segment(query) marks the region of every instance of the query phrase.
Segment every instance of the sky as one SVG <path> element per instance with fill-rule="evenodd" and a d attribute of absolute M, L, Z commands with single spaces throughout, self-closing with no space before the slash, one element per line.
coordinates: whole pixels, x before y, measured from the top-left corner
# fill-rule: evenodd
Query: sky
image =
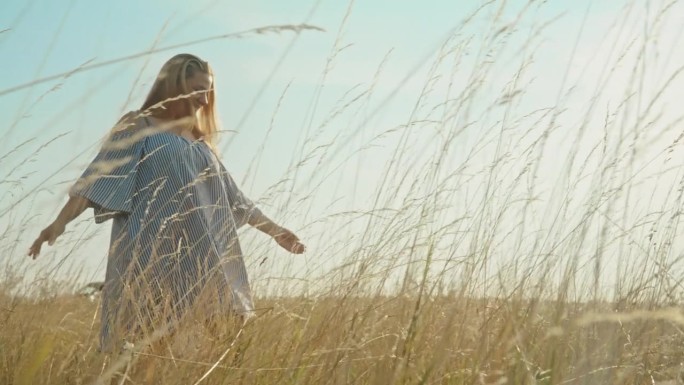
<path fill-rule="evenodd" d="M 336 221 L 337 214 L 373 210 L 374 197 L 410 194 L 399 182 L 388 187 L 379 183 L 385 175 L 421 177 L 420 166 L 439 148 L 450 124 L 461 125 L 466 116 L 432 128 L 429 123 L 408 134 L 395 134 L 393 130 L 420 117 L 427 123 L 441 104 L 481 71 L 487 71 L 473 100 L 472 113 L 475 124 L 449 145 L 449 164 L 442 179 L 490 135 L 483 130 L 501 121 L 532 119 L 526 113 L 564 103 L 556 123 L 562 127 L 548 139 L 560 160 L 540 162 L 538 189 L 552 202 L 563 188 L 561 154 L 572 151 L 574 140 L 583 156 L 606 134 L 600 124 L 619 109 L 633 74 L 643 72 L 634 110 L 637 115 L 658 92 L 659 86 L 684 63 L 684 56 L 674 48 L 681 44 L 683 6 L 675 2 L 663 16 L 662 27 L 641 42 L 640 31 L 658 23 L 657 10 L 667 3 L 654 1 L 467 1 L 340 1 L 144 1 L 92 2 L 81 0 L 5 0 L 0 6 L 0 47 L 5 77 L 0 77 L 0 92 L 50 75 L 73 71 L 81 66 L 142 53 L 134 58 L 0 95 L 0 113 L 6 117 L 4 140 L 0 142 L 1 208 L 0 228 L 7 228 L 0 263 L 17 263 L 39 230 L 50 222 L 66 199 L 66 190 L 97 152 L 100 141 L 121 114 L 139 107 L 160 66 L 173 54 L 187 51 L 208 60 L 215 70 L 218 108 L 225 131 L 219 144 L 223 162 L 243 187 L 275 220 L 295 230 L 310 247 L 306 256 L 294 257 L 274 248 L 275 244 L 249 230 L 243 231 L 251 273 L 257 283 L 269 282 L 267 277 L 302 279 L 315 271 L 330 271 L 342 263 L 346 239 L 364 243 L 363 222 Z M 85 214 L 75 222 L 68 233 L 36 263 L 23 269 L 30 280 L 49 270 L 63 280 L 76 273 L 83 281 L 103 279 L 109 224 L 97 226 Z M 654 161 L 677 135 L 676 124 L 679 112 L 676 103 L 683 82 L 678 77 L 656 103 L 658 126 L 638 137 L 640 160 L 632 164 L 658 175 L 668 166 Z M 256 34 L 212 40 L 148 55 L 145 51 L 261 27 L 305 24 L 323 29 Z M 647 214 L 668 197 L 677 171 L 661 180 L 639 174 L 650 188 L 651 203 L 629 208 L 635 219 Z M 445 200 L 456 202 L 435 224 L 449 223 L 449 217 L 464 215 L 483 192 L 481 186 L 458 182 L 459 192 Z M 513 111 L 488 109 L 518 75 L 526 90 Z M 473 161 L 483 166 L 508 143 L 486 144 Z M 403 140 L 413 149 L 392 166 Z M 507 139 L 526 145 L 534 135 L 514 134 Z M 584 118 L 591 123 L 578 142 L 573 139 Z M 538 227 L 553 232 L 554 228 L 541 212 Z M 642 61 L 634 54 L 640 44 L 648 48 Z M 487 41 L 497 63 L 487 64 Z M 509 25 L 500 44 L 495 31 Z M 640 119 L 628 112 L 620 118 L 627 122 Z M 510 175 L 522 164 L 512 157 Z M 427 84 L 433 84 L 428 96 L 419 99 Z M 440 54 L 454 60 L 436 65 Z M 463 26 L 463 22 L 479 7 L 476 17 Z M 621 58 L 622 48 L 637 45 Z"/>

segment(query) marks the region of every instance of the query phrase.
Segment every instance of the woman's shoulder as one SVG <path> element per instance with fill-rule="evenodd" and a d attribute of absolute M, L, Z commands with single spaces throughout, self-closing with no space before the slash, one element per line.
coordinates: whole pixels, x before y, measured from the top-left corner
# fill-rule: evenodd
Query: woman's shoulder
<path fill-rule="evenodd" d="M 188 142 L 183 138 L 177 135 L 170 133 L 164 131 L 152 130 L 145 137 L 145 144 L 146 148 L 166 148 L 172 150 L 180 150 L 184 149 L 188 146 Z"/>
<path fill-rule="evenodd" d="M 164 163 L 168 165 L 175 164 L 179 161 L 188 158 L 188 151 L 190 151 L 187 141 L 176 135 L 166 132 L 154 131 L 144 136 L 144 152 L 149 161 L 155 163 Z"/>
<path fill-rule="evenodd" d="M 146 126 L 145 120 L 145 116 L 141 112 L 137 110 L 127 112 L 119 118 L 112 131 L 113 133 L 124 132 L 129 132 L 134 130 L 138 128 L 142 128 Z"/>
<path fill-rule="evenodd" d="M 104 142 L 102 146 L 104 150 L 113 151 L 131 149 L 141 144 L 142 140 L 140 129 L 144 127 L 144 119 L 138 111 L 129 111 L 120 118 L 111 130 Z"/>
<path fill-rule="evenodd" d="M 189 143 L 186 139 L 174 134 L 168 132 L 164 130 L 156 124 L 154 119 L 147 117 L 142 111 L 129 111 L 120 118 L 112 132 L 111 141 L 116 142 L 141 145 L 147 155 L 158 155 L 154 158 L 164 158 L 170 160 L 180 155 L 183 151 L 187 149 Z"/>
<path fill-rule="evenodd" d="M 142 144 L 146 147 L 155 147 L 168 146 L 175 147 L 179 144 L 173 135 L 166 133 L 154 124 L 154 120 L 150 119 L 141 111 L 134 110 L 128 112 L 121 117 L 113 128 L 109 139 L 115 141 L 124 140 L 130 142 L 134 142 Z"/>

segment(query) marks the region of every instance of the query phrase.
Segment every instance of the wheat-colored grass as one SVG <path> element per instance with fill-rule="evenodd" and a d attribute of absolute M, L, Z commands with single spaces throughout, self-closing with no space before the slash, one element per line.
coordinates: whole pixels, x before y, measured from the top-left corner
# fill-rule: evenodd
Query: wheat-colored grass
<path fill-rule="evenodd" d="M 112 355 L 98 353 L 100 302 L 69 294 L 74 288 L 51 279 L 64 260 L 37 274 L 28 289 L 22 279 L 26 264 L 8 262 L 0 283 L 0 384 L 15 384 L 457 384 L 684 384 L 684 312 L 678 307 L 682 298 L 680 216 L 684 193 L 681 170 L 681 114 L 670 110 L 669 91 L 682 85 L 683 62 L 661 75 L 650 65 L 662 25 L 672 21 L 674 2 L 653 4 L 644 29 L 631 29 L 635 5 L 628 1 L 605 38 L 605 62 L 592 62 L 573 78 L 570 64 L 558 70 L 560 86 L 553 99 L 538 100 L 531 94 L 536 72 L 534 57 L 551 21 L 528 19 L 540 5 L 533 1 L 522 7 L 514 20 L 504 20 L 505 1 L 489 1 L 456 25 L 425 60 L 424 82 L 402 124 L 379 128 L 372 124 L 417 71 L 413 71 L 381 100 L 375 100 L 378 84 L 391 60 L 391 50 L 386 46 L 369 82 L 362 80 L 329 105 L 323 100 L 326 82 L 347 45 L 343 36 L 354 2 L 343 19 L 306 113 L 296 152 L 282 177 L 259 200 L 285 219 L 287 213 L 300 213 L 301 229 L 318 248 L 311 250 L 303 270 L 270 261 L 272 243 L 252 243 L 250 267 L 257 297 L 257 317 L 243 325 L 231 318 L 207 324 L 189 316 L 171 336 L 159 325 L 129 352 Z M 0 162 L 14 160 L 17 166 L 3 175 L 6 184 L 21 184 L 21 167 L 58 137 L 31 140 L 0 156 Z M 347 184 L 343 171 L 362 179 L 364 166 L 380 170 L 366 199 L 339 209 L 337 196 L 323 198 L 331 185 L 353 196 L 363 182 Z M 291 85 L 287 86 L 275 106 L 266 135 L 250 164 L 250 173 L 268 166 L 261 160 Z M 33 213 L 14 213 L 14 205 L 34 198 L 39 186 L 4 205 L 2 215 L 11 215 L 18 231 L 27 231 Z M 65 81 L 79 72 L 158 52 L 168 47 L 89 65 L 53 77 Z M 1 253 L 20 259 L 22 249 L 9 229 L 0 236 Z M 224 38 L 287 30 L 305 34 L 312 25 L 273 26 L 215 38 Z M 391 155 L 369 166 L 360 156 L 382 146 Z M 54 78 L 49 77 L 0 91 L 0 97 Z M 83 231 L 63 242 L 75 248 L 92 233 Z M 589 91 L 581 80 L 590 66 L 597 74 Z M 325 206 L 326 216 L 310 218 L 313 205 Z M 572 101 L 582 87 L 583 99 Z M 29 156 L 15 161 L 22 150 Z"/>

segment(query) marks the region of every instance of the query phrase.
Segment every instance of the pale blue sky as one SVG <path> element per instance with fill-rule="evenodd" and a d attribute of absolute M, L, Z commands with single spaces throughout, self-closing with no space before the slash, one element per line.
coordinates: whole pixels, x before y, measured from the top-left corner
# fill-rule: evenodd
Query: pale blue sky
<path fill-rule="evenodd" d="M 279 263 L 267 264 L 259 274 L 301 276 L 326 258 L 329 267 L 337 263 L 324 246 L 338 227 L 326 227 L 324 219 L 337 212 L 367 210 L 381 172 L 399 139 L 393 137 L 370 143 L 375 136 L 407 121 L 445 36 L 483 2 L 446 0 L 422 1 L 330 1 L 165 1 L 5 0 L 0 5 L 0 32 L 0 46 L 4 76 L 0 77 L 0 91 L 51 74 L 71 70 L 88 61 L 99 62 L 162 46 L 269 25 L 308 23 L 323 28 L 326 32 L 306 31 L 298 36 L 288 32 L 214 41 L 155 54 L 74 75 L 65 81 L 53 81 L 0 97 L 0 111 L 7 121 L 4 141 L 0 142 L 0 157 L 26 140 L 33 139 L 0 163 L 0 172 L 7 182 L 0 185 L 1 209 L 9 212 L 0 221 L 1 226 L 10 226 L 19 246 L 0 258 L 20 258 L 32 237 L 57 213 L 70 184 L 95 154 L 98 141 L 123 112 L 138 107 L 161 64 L 174 54 L 185 50 L 209 60 L 216 73 L 219 112 L 226 132 L 221 141 L 224 162 L 249 195 L 262 202 L 278 220 L 297 230 L 311 246 L 306 257 L 297 259 L 275 250 L 265 239 L 247 234 L 248 253 L 273 256 Z M 627 32 L 640 28 L 641 15 L 649 16 L 645 1 L 536 1 L 518 22 L 507 47 L 503 47 L 499 67 L 489 75 L 476 104 L 483 107 L 499 94 L 523 57 L 518 49 L 536 26 L 555 20 L 534 41 L 536 53 L 527 98 L 517 107 L 523 112 L 554 105 L 566 70 L 571 74 L 565 88 L 576 87 L 573 105 L 584 112 L 604 61 L 609 61 L 611 44 L 624 41 L 630 35 L 610 34 L 612 24 L 625 8 L 635 8 L 623 19 Z M 66 256 L 90 278 L 103 273 L 109 225 L 96 227 L 84 216 L 71 233 L 45 256 L 60 258 Z M 487 7 L 459 37 L 471 39 L 469 55 L 454 69 L 443 67 L 433 102 L 438 103 L 451 72 L 457 89 L 472 73 L 481 39 L 487 38 L 492 16 L 497 12 L 497 5 Z M 291 196 L 267 194 L 268 188 L 289 175 L 286 169 L 311 150 L 315 161 L 303 167 L 299 182 L 285 188 L 296 192 Z M 383 59 L 387 57 L 370 98 L 327 121 L 331 111 L 371 84 Z M 471 149 L 479 135 L 468 131 L 455 145 L 454 164 Z M 515 22 L 526 1 L 508 1 L 498 25 Z M 664 54 L 681 38 L 681 29 L 669 29 L 662 35 Z M 438 131 L 427 131 L 416 139 L 416 148 L 432 148 Z M 342 48 L 322 84 L 323 71 L 337 37 Z M 553 186 L 554 164 L 545 163 L 544 182 Z M 575 125 L 582 117 L 567 112 L 561 119 Z M 681 55 L 675 55 L 661 73 L 681 62 Z M 626 77 L 632 67 L 628 62 L 618 77 Z M 349 15 L 340 35 L 338 31 L 348 9 Z M 327 145 L 327 157 L 314 149 Z M 614 95 L 617 100 L 624 90 L 618 84 Z M 565 135 L 550 139 L 562 146 Z M 272 75 L 261 97 L 254 98 Z M 251 163 L 259 149 L 258 166 Z M 246 116 L 250 104 L 256 100 L 255 108 Z M 49 139 L 62 135 L 57 141 L 45 145 Z M 287 87 L 281 106 L 275 107 Z M 74 242 L 95 233 L 93 239 Z M 498 115 L 487 116 L 493 122 Z"/>

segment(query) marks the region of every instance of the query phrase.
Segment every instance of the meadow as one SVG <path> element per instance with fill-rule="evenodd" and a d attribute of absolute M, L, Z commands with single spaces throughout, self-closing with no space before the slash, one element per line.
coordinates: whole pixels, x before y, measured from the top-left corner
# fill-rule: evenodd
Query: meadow
<path fill-rule="evenodd" d="M 391 47 L 378 47 L 379 58 L 351 87 L 335 87 L 348 50 L 354 49 L 346 34 L 356 11 L 350 5 L 339 26 L 273 25 L 219 38 L 248 40 L 263 34 L 304 35 L 325 30 L 335 38 L 301 108 L 288 93 L 301 86 L 293 80 L 248 114 L 264 111 L 263 142 L 251 143 L 249 163 L 239 164 L 245 187 L 260 191 L 258 204 L 296 229 L 310 249 L 300 260 L 273 251 L 274 246 L 248 230 L 242 232 L 258 315 L 243 325 L 225 319 L 211 328 L 189 320 L 170 339 L 160 334 L 118 355 L 98 353 L 100 302 L 74 293 L 91 277 L 80 264 L 67 262 L 101 240 L 83 215 L 38 265 L 25 257 L 26 243 L 40 227 L 29 204 L 42 190 L 58 190 L 65 182 L 40 182 L 29 188 L 22 175 L 62 133 L 1 151 L 4 226 L 0 242 L 4 272 L 0 276 L 0 384 L 498 384 L 684 384 L 683 240 L 679 221 L 684 203 L 684 114 L 679 106 L 684 95 L 684 56 L 678 53 L 682 5 L 678 2 L 625 1 L 603 26 L 603 35 L 583 36 L 593 31 L 589 12 L 578 19 L 580 28 L 553 35 L 555 18 L 536 16 L 549 5 L 530 0 L 517 7 L 505 1 L 487 1 L 463 17 L 407 77 L 394 77 Z M 284 110 L 304 117 L 294 145 L 277 165 L 269 155 L 282 125 Z M 168 52 L 152 49 L 24 85 L 29 88 L 56 80 L 66 84 L 79 73 Z M 248 178 L 260 172 L 279 175 L 263 185 Z M 556 53 L 552 36 L 562 36 L 570 50 Z M 36 98 L 34 106 L 60 89 L 55 85 Z M 0 90 L 0 99 L 21 91 L 9 87 Z M 62 197 L 47 198 L 56 208 Z M 24 115 L 9 124 L 20 127 Z"/>

